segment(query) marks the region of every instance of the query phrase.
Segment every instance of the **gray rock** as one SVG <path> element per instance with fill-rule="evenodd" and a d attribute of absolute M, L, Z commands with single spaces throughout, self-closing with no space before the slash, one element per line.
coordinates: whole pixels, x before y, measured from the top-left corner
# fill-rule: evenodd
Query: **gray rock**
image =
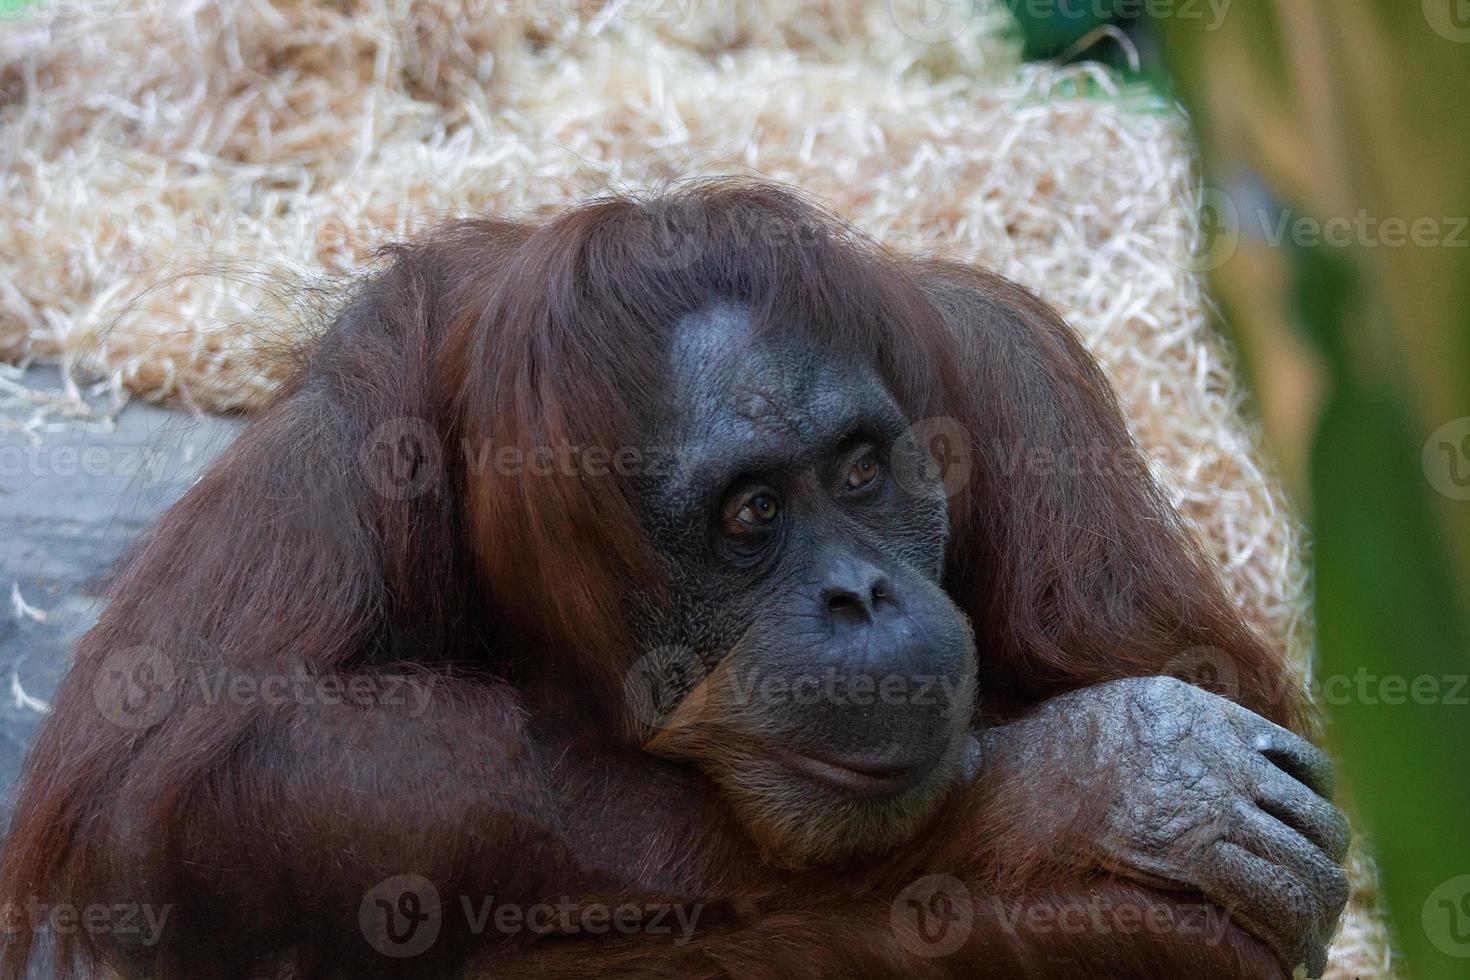
<path fill-rule="evenodd" d="M 25 434 L 0 430 L 0 794 L 5 819 L 26 747 L 43 714 L 19 703 L 12 686 L 17 682 L 29 697 L 50 700 L 67 667 L 73 642 L 94 623 L 111 569 L 143 528 L 182 494 L 243 426 L 243 419 L 196 415 L 133 401 L 120 412 L 112 432 L 96 432 L 83 422 L 63 420 L 36 443 Z M 21 380 L 28 388 L 61 390 L 61 375 L 54 368 L 34 367 Z M 29 606 L 46 612 L 42 622 L 12 612 L 12 586 Z M 34 412 L 28 405 L 0 406 L 0 419 L 24 420 Z"/>

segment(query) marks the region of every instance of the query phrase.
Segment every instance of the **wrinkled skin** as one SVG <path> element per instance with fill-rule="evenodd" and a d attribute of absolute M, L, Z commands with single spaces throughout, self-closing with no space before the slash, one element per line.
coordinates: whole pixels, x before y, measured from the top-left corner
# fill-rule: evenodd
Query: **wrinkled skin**
<path fill-rule="evenodd" d="M 1328 757 L 1306 740 L 1228 700 L 1170 677 L 1117 680 L 1063 695 L 1041 705 L 1025 719 L 987 731 L 980 737 L 984 762 L 1022 771 L 1069 772 L 1074 800 L 1100 800 L 1105 808 L 1100 832 L 1076 859 L 1106 862 L 1110 871 L 1152 887 L 1194 889 L 1230 912 L 1235 921 L 1270 945 L 1287 965 L 1305 965 L 1308 976 L 1319 977 L 1326 965 L 1326 950 L 1348 896 L 1348 882 L 1340 865 L 1351 841 L 1347 821 L 1330 802 L 1334 777 Z"/>

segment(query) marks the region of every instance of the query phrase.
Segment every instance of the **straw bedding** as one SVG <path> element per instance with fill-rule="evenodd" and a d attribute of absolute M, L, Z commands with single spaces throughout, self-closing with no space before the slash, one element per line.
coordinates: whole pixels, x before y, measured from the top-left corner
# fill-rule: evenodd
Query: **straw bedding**
<path fill-rule="evenodd" d="M 459 213 L 533 213 L 611 190 L 641 189 L 704 173 L 756 173 L 799 186 L 889 245 L 984 263 L 1035 288 L 1066 314 L 1104 366 L 1158 475 L 1220 563 L 1245 612 L 1303 661 L 1311 644 L 1301 534 L 1241 412 L 1244 393 L 1216 336 L 1190 250 L 1197 183 L 1180 115 L 1098 67 L 1023 65 L 999 10 L 929 4 L 926 20 L 914 0 L 732 3 L 715 0 L 337 0 L 55 0 L 46 13 L 0 25 L 0 358 L 55 360 L 124 392 L 208 410 L 250 410 L 280 381 L 279 349 L 314 330 L 331 283 L 370 265 L 374 248 Z M 1333 977 L 1389 977 L 1389 954 L 1366 869 L 1334 955 Z"/>

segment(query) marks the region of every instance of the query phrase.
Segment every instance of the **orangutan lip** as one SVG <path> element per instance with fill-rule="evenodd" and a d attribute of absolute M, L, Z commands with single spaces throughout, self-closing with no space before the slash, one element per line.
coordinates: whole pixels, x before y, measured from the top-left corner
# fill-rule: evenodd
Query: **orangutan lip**
<path fill-rule="evenodd" d="M 876 765 L 796 753 L 786 750 L 777 750 L 775 754 L 779 760 L 814 780 L 857 796 L 884 796 L 897 794 L 913 786 L 929 769 L 925 766 L 909 767 L 890 765 Z"/>

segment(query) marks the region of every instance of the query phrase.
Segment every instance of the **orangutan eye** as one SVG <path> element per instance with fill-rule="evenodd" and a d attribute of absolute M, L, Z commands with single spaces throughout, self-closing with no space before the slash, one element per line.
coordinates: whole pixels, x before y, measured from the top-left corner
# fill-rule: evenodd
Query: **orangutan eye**
<path fill-rule="evenodd" d="M 878 477 L 880 470 L 880 465 L 872 451 L 868 450 L 852 462 L 845 478 L 844 489 L 848 491 L 856 491 L 861 490 L 870 485 Z"/>
<path fill-rule="evenodd" d="M 774 520 L 779 512 L 779 503 L 774 494 L 762 492 L 753 496 L 746 501 L 739 511 L 739 517 L 743 522 L 751 524 L 766 524 Z"/>
<path fill-rule="evenodd" d="M 779 496 L 770 488 L 758 488 L 732 497 L 725 511 L 725 529 L 727 534 L 740 535 L 766 530 L 774 524 L 782 511 Z"/>

